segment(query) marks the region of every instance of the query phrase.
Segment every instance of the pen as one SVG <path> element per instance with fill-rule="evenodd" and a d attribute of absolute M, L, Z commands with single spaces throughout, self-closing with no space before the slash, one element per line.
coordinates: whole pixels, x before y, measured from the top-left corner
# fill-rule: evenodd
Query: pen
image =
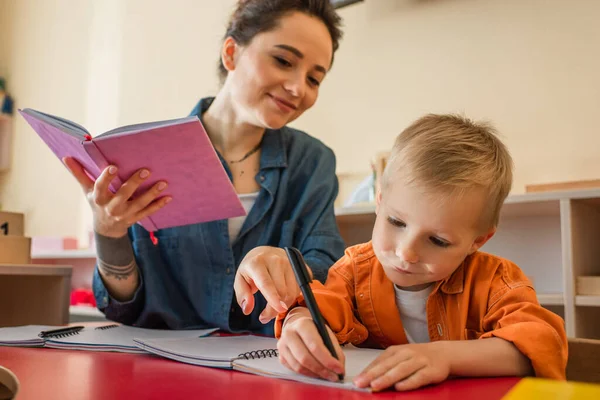
<path fill-rule="evenodd" d="M 42 338 L 54 336 L 74 333 L 84 329 L 84 326 L 71 326 L 69 327 L 62 328 L 51 330 L 45 331 L 41 331 L 38 336 Z"/>
<path fill-rule="evenodd" d="M 298 284 L 304 297 L 307 306 L 318 331 L 325 345 L 333 357 L 338 359 L 338 357 L 330 337 L 326 328 L 325 321 L 320 312 L 312 291 L 309 285 L 312 281 L 305 264 L 303 257 L 299 250 L 293 247 L 284 247 L 285 250 L 295 275 Z M 344 380 L 343 374 L 338 375 L 340 382 Z"/>

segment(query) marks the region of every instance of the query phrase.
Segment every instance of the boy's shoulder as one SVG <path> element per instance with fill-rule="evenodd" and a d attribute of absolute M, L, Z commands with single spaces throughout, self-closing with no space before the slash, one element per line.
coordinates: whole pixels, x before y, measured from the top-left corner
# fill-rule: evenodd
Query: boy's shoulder
<path fill-rule="evenodd" d="M 359 244 L 348 247 L 345 251 L 345 256 L 351 259 L 356 263 L 368 262 L 369 261 L 376 260 L 376 258 L 372 244 L 372 240 L 368 242 Z"/>
<path fill-rule="evenodd" d="M 466 258 L 463 265 L 464 273 L 464 283 L 470 282 L 473 284 L 493 284 L 498 290 L 511 289 L 523 286 L 532 286 L 531 281 L 518 265 L 507 259 L 491 254 L 480 251 L 479 250 Z"/>

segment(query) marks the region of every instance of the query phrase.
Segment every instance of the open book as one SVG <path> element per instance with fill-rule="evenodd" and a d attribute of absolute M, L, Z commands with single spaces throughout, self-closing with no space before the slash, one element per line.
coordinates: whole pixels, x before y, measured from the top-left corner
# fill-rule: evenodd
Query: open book
<path fill-rule="evenodd" d="M 346 358 L 346 372 L 344 382 L 334 382 L 309 377 L 293 372 L 281 364 L 278 358 L 277 347 L 277 340 L 272 338 L 253 336 L 232 336 L 228 337 L 214 337 L 175 339 L 134 339 L 134 342 L 144 350 L 173 360 L 201 366 L 227 368 L 239 371 L 263 376 L 284 379 L 313 384 L 353 390 L 368 391 L 369 389 L 357 388 L 351 381 L 380 354 L 382 350 L 367 349 L 357 348 L 351 345 L 344 346 L 343 350 Z"/>
<path fill-rule="evenodd" d="M 218 329 L 188 330 L 171 330 L 147 329 L 115 324 L 106 324 L 108 325 L 86 327 L 80 326 L 65 327 L 32 325 L 16 327 L 0 328 L 0 346 L 37 347 L 45 347 L 61 349 L 122 352 L 131 353 L 142 353 L 146 352 L 134 344 L 134 338 L 144 339 L 171 338 L 197 338 L 211 334 Z"/>
<path fill-rule="evenodd" d="M 166 181 L 168 186 L 160 196 L 172 196 L 172 201 L 157 212 L 139 222 L 148 231 L 245 215 L 245 211 L 199 119 L 195 116 L 178 119 L 127 126 L 108 131 L 93 138 L 85 128 L 68 120 L 31 109 L 18 110 L 19 112 L 59 159 L 71 156 L 81 163 L 92 178 L 96 179 L 107 166 L 114 165 L 119 169 L 110 189 L 114 192 L 137 171 L 146 167 L 152 174 L 137 190 L 134 197 L 144 192 L 159 181 Z"/>

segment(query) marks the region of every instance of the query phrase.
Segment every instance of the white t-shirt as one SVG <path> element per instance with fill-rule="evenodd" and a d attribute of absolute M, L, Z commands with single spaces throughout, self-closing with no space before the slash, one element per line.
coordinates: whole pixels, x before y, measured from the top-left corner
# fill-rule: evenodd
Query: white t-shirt
<path fill-rule="evenodd" d="M 239 194 L 238 196 L 246 212 L 246 216 L 241 216 L 228 219 L 228 225 L 229 239 L 230 245 L 236 240 L 247 217 L 247 216 L 255 203 L 258 196 L 259 192 L 255 192 L 253 193 L 243 194 Z"/>
<path fill-rule="evenodd" d="M 410 291 L 402 290 L 394 285 L 396 302 L 397 307 L 400 313 L 401 320 L 404 327 L 407 339 L 409 343 L 426 343 L 430 341 L 428 330 L 426 307 L 428 298 L 434 287 L 433 284 L 428 287 L 420 291 Z"/>

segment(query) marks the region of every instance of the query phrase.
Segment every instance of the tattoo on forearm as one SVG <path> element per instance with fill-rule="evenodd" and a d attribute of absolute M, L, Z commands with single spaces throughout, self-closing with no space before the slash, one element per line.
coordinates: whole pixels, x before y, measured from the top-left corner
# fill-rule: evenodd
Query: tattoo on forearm
<path fill-rule="evenodd" d="M 134 258 L 128 265 L 122 266 L 117 266 L 109 264 L 98 258 L 98 266 L 101 271 L 107 276 L 119 280 L 123 280 L 129 278 L 137 268 L 137 265 Z"/>

